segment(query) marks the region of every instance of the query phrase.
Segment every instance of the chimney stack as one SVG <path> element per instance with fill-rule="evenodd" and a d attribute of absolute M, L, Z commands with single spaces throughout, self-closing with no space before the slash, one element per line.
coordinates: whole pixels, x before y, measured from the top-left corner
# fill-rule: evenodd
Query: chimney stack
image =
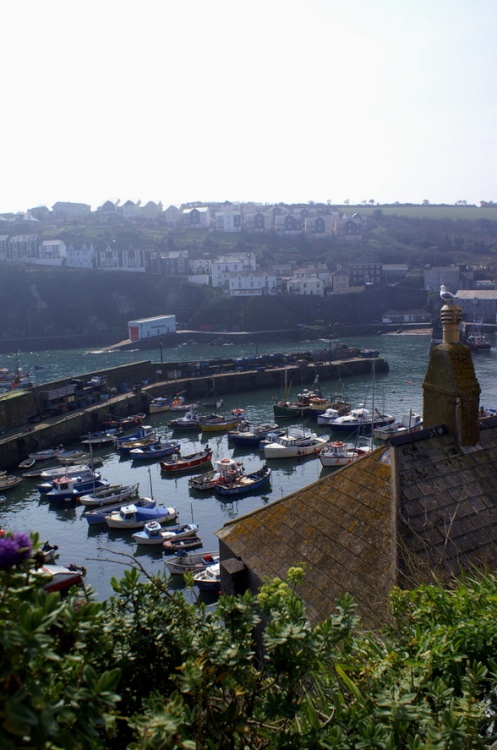
<path fill-rule="evenodd" d="M 464 446 L 476 445 L 479 441 L 479 403 L 480 387 L 476 377 L 470 350 L 465 344 L 460 343 L 459 327 L 462 317 L 461 308 L 452 302 L 443 306 L 440 313 L 443 330 L 443 342 L 431 350 L 429 363 L 423 384 L 423 427 L 428 428 L 444 423 L 459 445 Z"/>

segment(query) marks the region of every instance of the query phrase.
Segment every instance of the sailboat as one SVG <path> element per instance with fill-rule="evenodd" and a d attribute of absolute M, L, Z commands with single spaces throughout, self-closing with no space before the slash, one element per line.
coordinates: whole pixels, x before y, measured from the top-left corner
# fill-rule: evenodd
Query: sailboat
<path fill-rule="evenodd" d="M 375 365 L 373 361 L 372 366 L 372 407 L 369 411 L 363 404 L 359 404 L 356 408 L 352 409 L 349 413 L 335 419 L 329 425 L 334 432 L 345 432 L 349 433 L 359 432 L 364 435 L 372 435 L 375 429 L 391 424 L 395 422 L 395 416 L 380 412 L 375 406 L 374 398 L 375 392 Z"/>

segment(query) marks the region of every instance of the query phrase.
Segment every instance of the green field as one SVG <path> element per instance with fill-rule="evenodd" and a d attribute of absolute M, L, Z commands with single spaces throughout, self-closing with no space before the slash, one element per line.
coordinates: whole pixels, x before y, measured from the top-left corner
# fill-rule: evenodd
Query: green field
<path fill-rule="evenodd" d="M 343 213 L 357 212 L 366 215 L 372 215 L 375 211 L 380 210 L 385 217 L 401 216 L 416 219 L 420 218 L 441 220 L 442 219 L 459 220 L 463 219 L 472 221 L 482 219 L 494 221 L 497 220 L 497 206 L 487 207 L 483 208 L 473 205 L 464 206 L 446 205 L 406 205 L 402 204 L 396 205 L 365 205 L 346 205 L 333 207 Z"/>

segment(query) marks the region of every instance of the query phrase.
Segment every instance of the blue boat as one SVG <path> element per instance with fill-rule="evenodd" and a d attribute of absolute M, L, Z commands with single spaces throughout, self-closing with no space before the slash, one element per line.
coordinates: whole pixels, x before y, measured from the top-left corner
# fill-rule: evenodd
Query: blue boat
<path fill-rule="evenodd" d="M 180 445 L 179 441 L 170 441 L 162 443 L 160 440 L 155 443 L 132 449 L 129 452 L 130 457 L 134 460 L 153 460 L 170 456 L 180 451 Z"/>
<path fill-rule="evenodd" d="M 83 515 L 90 526 L 94 525 L 105 524 L 106 522 L 105 517 L 113 513 L 119 513 L 124 506 L 122 501 L 113 505 L 97 507 L 85 511 Z M 153 498 L 143 497 L 134 500 L 133 505 L 138 509 L 148 509 L 156 507 L 156 502 Z"/>
<path fill-rule="evenodd" d="M 254 425 L 243 419 L 242 421 L 236 430 L 230 430 L 228 433 L 228 439 L 238 446 L 249 445 L 259 445 L 260 441 L 265 438 L 268 433 L 277 430 L 279 426 L 275 423 L 271 423 Z"/>
<path fill-rule="evenodd" d="M 243 474 L 236 476 L 231 479 L 227 477 L 217 482 L 214 487 L 214 493 L 225 496 L 237 496 L 251 492 L 258 489 L 262 486 L 269 482 L 271 474 L 271 469 L 264 464 L 259 470 L 248 474 Z"/>
<path fill-rule="evenodd" d="M 42 494 L 43 497 L 51 501 L 60 501 L 77 500 L 79 496 L 90 490 L 101 488 L 109 485 L 109 481 L 92 477 L 83 478 L 62 476 L 57 478 L 53 481 L 53 486 L 51 490 Z"/>

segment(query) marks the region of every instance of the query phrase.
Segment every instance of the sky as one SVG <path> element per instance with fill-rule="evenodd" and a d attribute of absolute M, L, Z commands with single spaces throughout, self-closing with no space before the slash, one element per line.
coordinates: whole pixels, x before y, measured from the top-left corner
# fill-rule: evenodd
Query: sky
<path fill-rule="evenodd" d="M 497 2 L 493 0 L 180 0 L 3 0 L 0 7 L 0 105 L 0 212 L 15 212 L 60 201 L 88 203 L 94 210 L 105 201 L 162 202 L 164 208 L 186 202 L 241 201 L 297 203 L 319 202 L 438 203 L 497 201 Z"/>

